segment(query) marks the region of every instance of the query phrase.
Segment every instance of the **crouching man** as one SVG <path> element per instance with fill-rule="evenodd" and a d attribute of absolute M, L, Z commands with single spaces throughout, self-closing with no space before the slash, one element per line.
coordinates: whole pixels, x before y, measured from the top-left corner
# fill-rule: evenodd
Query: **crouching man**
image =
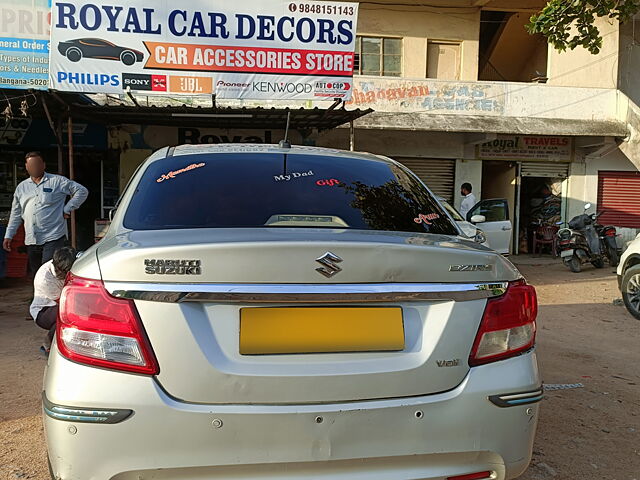
<path fill-rule="evenodd" d="M 48 355 L 55 332 L 59 308 L 59 300 L 66 276 L 70 270 L 76 258 L 76 251 L 70 247 L 64 247 L 55 251 L 52 259 L 42 265 L 38 270 L 34 279 L 34 298 L 30 308 L 31 315 L 39 327 L 48 330 L 44 343 L 41 350 Z"/>

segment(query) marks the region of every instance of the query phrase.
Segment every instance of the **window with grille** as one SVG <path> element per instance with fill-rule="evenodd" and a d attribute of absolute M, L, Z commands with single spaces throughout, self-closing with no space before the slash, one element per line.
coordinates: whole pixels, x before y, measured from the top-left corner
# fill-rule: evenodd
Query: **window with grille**
<path fill-rule="evenodd" d="M 354 72 L 361 75 L 382 76 L 392 76 L 399 77 L 402 73 L 402 38 L 396 38 L 372 37 L 364 36 L 359 36 L 356 38 L 355 61 Z"/>

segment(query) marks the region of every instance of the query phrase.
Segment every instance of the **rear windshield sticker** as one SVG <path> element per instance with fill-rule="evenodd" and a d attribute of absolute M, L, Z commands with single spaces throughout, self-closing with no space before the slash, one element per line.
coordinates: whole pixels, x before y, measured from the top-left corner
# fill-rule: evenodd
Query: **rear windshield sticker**
<path fill-rule="evenodd" d="M 160 176 L 155 182 L 160 183 L 166 180 L 173 179 L 178 175 L 186 172 L 203 167 L 207 164 L 205 163 L 201 163 L 195 164 L 195 163 L 179 170 L 169 172 Z"/>
<path fill-rule="evenodd" d="M 322 186 L 334 186 L 342 184 L 339 180 L 335 179 L 321 179 L 323 180 L 318 180 L 315 185 Z"/>
<path fill-rule="evenodd" d="M 293 172 L 289 174 L 285 174 L 274 176 L 274 180 L 277 182 L 284 181 L 290 181 L 291 179 L 295 179 L 297 178 L 314 176 L 314 174 L 312 170 L 307 171 L 309 172 Z"/>
<path fill-rule="evenodd" d="M 422 223 L 429 225 L 433 224 L 432 223 L 431 221 L 440 218 L 440 215 L 433 213 L 429 214 L 419 214 L 417 218 L 414 218 L 414 222 L 419 224 Z"/>

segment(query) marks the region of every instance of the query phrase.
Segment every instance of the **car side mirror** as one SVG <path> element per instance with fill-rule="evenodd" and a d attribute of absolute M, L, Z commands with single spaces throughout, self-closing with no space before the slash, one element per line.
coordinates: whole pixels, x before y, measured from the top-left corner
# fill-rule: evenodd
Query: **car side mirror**
<path fill-rule="evenodd" d="M 114 208 L 108 210 L 108 218 L 111 223 L 113 220 L 113 216 L 115 213 L 116 209 Z"/>
<path fill-rule="evenodd" d="M 474 224 L 478 223 L 483 223 L 486 221 L 486 217 L 483 215 L 473 215 L 470 220 L 472 224 L 473 222 Z"/>

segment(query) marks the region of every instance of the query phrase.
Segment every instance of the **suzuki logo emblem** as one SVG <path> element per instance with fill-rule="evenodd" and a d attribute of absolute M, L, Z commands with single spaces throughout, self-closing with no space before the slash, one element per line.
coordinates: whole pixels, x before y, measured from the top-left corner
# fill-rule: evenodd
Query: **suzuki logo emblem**
<path fill-rule="evenodd" d="M 343 270 L 336 264 L 343 261 L 341 258 L 331 252 L 326 252 L 325 254 L 315 260 L 319 263 L 324 266 L 322 267 L 316 268 L 316 271 L 328 278 L 330 278 Z"/>

